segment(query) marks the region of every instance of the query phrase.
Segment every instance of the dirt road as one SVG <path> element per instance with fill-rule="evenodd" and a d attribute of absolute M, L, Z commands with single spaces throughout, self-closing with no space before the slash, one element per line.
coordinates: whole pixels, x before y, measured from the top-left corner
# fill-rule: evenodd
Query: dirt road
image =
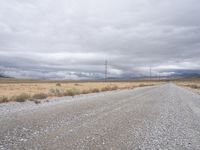
<path fill-rule="evenodd" d="M 80 96 L 73 98 L 62 98 L 58 101 L 48 102 L 36 105 L 31 102 L 22 104 L 0 104 L 0 149 L 49 149 L 53 150 L 58 149 L 89 149 L 93 150 L 98 149 L 178 149 L 200 149 L 200 96 L 190 91 L 170 83 L 160 86 L 140 88 L 132 90 L 117 91 L 94 94 L 90 94 L 86 96 Z"/>

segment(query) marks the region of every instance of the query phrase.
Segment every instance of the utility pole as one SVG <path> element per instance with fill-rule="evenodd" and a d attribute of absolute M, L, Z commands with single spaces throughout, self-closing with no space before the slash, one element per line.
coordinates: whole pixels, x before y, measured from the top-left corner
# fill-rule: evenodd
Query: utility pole
<path fill-rule="evenodd" d="M 108 63 L 106 59 L 105 64 L 105 82 L 107 82 L 107 76 L 108 70 L 107 72 L 108 67 Z"/>
<path fill-rule="evenodd" d="M 151 71 L 152 70 L 150 65 L 149 72 L 149 77 L 151 81 L 152 76 Z"/>

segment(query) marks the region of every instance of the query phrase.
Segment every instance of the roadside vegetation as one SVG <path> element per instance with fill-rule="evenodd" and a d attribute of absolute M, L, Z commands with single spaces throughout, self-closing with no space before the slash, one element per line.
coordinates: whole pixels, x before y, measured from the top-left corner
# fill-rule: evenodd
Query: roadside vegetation
<path fill-rule="evenodd" d="M 28 101 L 26 100 L 32 101 L 39 105 L 40 101 L 40 100 L 52 97 L 74 96 L 82 94 L 94 93 L 124 89 L 132 89 L 137 87 L 150 86 L 158 84 L 161 84 L 161 82 L 156 82 L 154 81 L 150 82 L 142 81 L 118 82 L 120 81 L 112 82 L 106 82 L 108 83 L 102 82 L 67 82 L 63 81 L 55 82 L 50 81 L 49 83 L 47 82 L 37 81 L 33 82 L 31 79 L 31 83 L 23 79 L 21 83 L 18 79 L 15 84 L 14 80 L 13 82 L 9 81 L 6 83 L 5 79 L 4 81 L 0 81 L 0 103 L 11 102 L 9 101 L 23 102 Z M 27 82 L 22 82 L 25 81 Z"/>
<path fill-rule="evenodd" d="M 186 86 L 194 89 L 200 89 L 200 86 L 195 84 L 191 84 L 191 86 L 189 83 L 188 85 L 184 85 Z"/>
<path fill-rule="evenodd" d="M 191 79 L 187 78 L 189 79 L 182 79 L 174 81 L 177 85 L 182 86 L 188 88 L 189 88 L 195 92 L 199 94 L 200 94 L 200 78 L 189 78 Z"/>

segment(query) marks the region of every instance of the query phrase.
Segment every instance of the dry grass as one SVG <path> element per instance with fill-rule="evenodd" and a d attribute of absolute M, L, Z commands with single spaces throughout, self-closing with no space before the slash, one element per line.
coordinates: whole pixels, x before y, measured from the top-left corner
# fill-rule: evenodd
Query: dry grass
<path fill-rule="evenodd" d="M 69 89 L 64 92 L 64 96 L 73 96 L 81 94 L 80 90 L 75 88 L 71 88 L 73 89 Z"/>
<path fill-rule="evenodd" d="M 182 79 L 174 81 L 175 83 L 181 86 L 185 86 L 197 89 L 200 88 L 200 78 L 194 78 L 192 79 Z"/>
<path fill-rule="evenodd" d="M 9 101 L 9 99 L 7 97 L 3 96 L 1 97 L 0 98 L 0 102 L 4 103 Z"/>
<path fill-rule="evenodd" d="M 61 86 L 61 83 L 56 83 L 56 86 Z"/>
<path fill-rule="evenodd" d="M 31 96 L 29 94 L 23 93 L 17 96 L 13 96 L 11 99 L 11 101 L 21 102 L 25 102 L 27 100 L 31 99 Z"/>
<path fill-rule="evenodd" d="M 120 88 L 116 85 L 112 86 L 106 86 L 101 89 L 101 91 L 111 91 L 121 89 L 125 89 L 128 88 L 126 89 L 130 88 L 128 86 L 126 87 L 120 87 Z"/>
<path fill-rule="evenodd" d="M 177 85 L 187 87 L 191 89 L 200 94 L 200 78 L 193 78 L 191 79 L 183 79 L 175 81 L 175 82 Z"/>
<path fill-rule="evenodd" d="M 200 86 L 195 84 L 190 84 L 192 85 L 185 85 L 187 86 L 194 89 L 200 89 Z"/>
<path fill-rule="evenodd" d="M 31 97 L 34 99 L 45 99 L 49 96 L 47 94 L 43 93 L 37 93 L 39 94 L 35 94 Z"/>
<path fill-rule="evenodd" d="M 92 89 L 89 91 L 92 93 L 96 93 L 100 92 L 100 89 L 96 88 Z"/>
<path fill-rule="evenodd" d="M 120 89 L 126 89 L 138 87 L 143 86 L 153 85 L 157 84 L 161 84 L 161 82 L 152 81 L 150 82 L 145 81 L 115 82 L 106 82 L 108 83 L 102 82 L 78 82 L 56 81 L 45 81 L 23 80 L 15 80 L 0 80 L 0 102 L 15 101 L 22 102 L 28 100 L 43 99 L 49 97 L 71 96 L 82 94 L 95 93 L 103 91 L 110 91 Z"/>

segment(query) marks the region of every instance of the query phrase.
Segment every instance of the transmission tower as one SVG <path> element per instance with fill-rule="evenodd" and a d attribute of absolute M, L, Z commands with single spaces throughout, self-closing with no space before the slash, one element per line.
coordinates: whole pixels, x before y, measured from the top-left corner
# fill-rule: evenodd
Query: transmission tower
<path fill-rule="evenodd" d="M 107 76 L 108 70 L 107 72 L 108 67 L 108 63 L 106 59 L 105 64 L 105 82 L 107 82 Z"/>
<path fill-rule="evenodd" d="M 152 69 L 150 65 L 149 72 L 149 78 L 151 81 L 152 75 Z"/>

